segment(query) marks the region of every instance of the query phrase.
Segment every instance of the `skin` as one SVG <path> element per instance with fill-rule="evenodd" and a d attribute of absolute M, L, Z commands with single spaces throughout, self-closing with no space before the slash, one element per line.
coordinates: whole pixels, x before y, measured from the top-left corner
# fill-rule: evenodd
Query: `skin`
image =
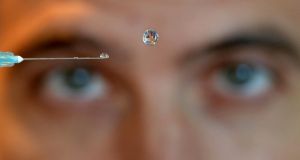
<path fill-rule="evenodd" d="M 92 61 L 72 62 L 68 61 L 34 62 L 24 62 L 11 68 L 1 68 L 0 77 L 1 84 L 0 119 L 0 159 L 24 160 L 29 159 L 53 159 L 94 160 L 98 159 L 113 160 L 202 160 L 280 160 L 284 159 L 293 160 L 300 159 L 299 149 L 300 145 L 300 84 L 300 58 L 300 25 L 299 14 L 300 2 L 296 0 L 259 0 L 245 1 L 231 0 L 223 1 L 211 0 L 195 1 L 191 0 L 165 1 L 81 1 L 30 1 L 4 0 L 0 3 L 0 34 L 2 38 L 0 50 L 11 51 L 25 57 L 50 57 L 97 56 L 101 50 L 110 54 L 110 60 L 98 62 Z M 225 59 L 229 63 L 233 61 L 261 62 L 269 72 L 276 75 L 268 80 L 262 87 L 254 88 L 252 94 L 238 94 L 228 88 L 218 85 L 218 71 L 228 67 L 219 65 Z M 63 85 L 56 86 L 51 78 L 61 75 L 54 71 L 75 67 L 92 68 L 94 74 L 101 77 L 102 92 L 96 92 L 91 96 L 83 94 L 75 96 L 64 90 L 69 88 Z M 235 44 L 225 48 L 211 47 L 229 37 L 242 33 L 262 35 L 274 30 L 286 44 L 282 49 L 275 45 L 257 44 L 240 46 Z M 153 28 L 158 31 L 160 38 L 156 46 L 146 46 L 141 42 L 142 34 L 148 28 Z"/>

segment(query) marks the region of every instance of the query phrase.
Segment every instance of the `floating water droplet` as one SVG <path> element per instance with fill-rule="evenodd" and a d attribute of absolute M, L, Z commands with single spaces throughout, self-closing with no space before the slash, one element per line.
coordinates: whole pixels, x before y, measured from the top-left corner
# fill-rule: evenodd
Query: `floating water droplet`
<path fill-rule="evenodd" d="M 108 59 L 109 58 L 109 54 L 102 52 L 99 57 L 103 59 Z"/>
<path fill-rule="evenodd" d="M 143 39 L 144 44 L 153 46 L 156 45 L 157 41 L 158 43 L 159 36 L 157 32 L 155 30 L 151 29 L 148 29 L 144 32 Z"/>

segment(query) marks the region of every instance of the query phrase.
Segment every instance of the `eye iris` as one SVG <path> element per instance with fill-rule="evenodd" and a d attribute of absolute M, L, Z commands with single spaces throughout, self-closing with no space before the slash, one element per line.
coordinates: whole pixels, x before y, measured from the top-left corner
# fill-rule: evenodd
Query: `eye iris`
<path fill-rule="evenodd" d="M 228 79 L 232 84 L 240 86 L 244 85 L 250 82 L 254 78 L 255 70 L 252 66 L 245 64 L 240 64 L 238 65 L 230 66 L 225 72 L 226 75 Z"/>
<path fill-rule="evenodd" d="M 78 68 L 74 69 L 70 69 L 66 71 L 65 70 L 64 82 L 68 87 L 74 90 L 80 90 L 87 87 L 90 83 L 92 78 L 90 77 L 92 76 L 90 72 L 88 70 L 81 68 Z"/>

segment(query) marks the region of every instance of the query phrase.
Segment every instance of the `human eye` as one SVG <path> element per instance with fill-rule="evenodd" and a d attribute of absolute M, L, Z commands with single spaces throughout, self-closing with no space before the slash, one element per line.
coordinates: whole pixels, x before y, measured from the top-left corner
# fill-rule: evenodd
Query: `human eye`
<path fill-rule="evenodd" d="M 251 64 L 245 63 L 236 63 L 238 64 L 234 64 L 227 66 L 216 75 L 215 79 L 217 86 L 220 90 L 220 92 L 224 92 L 225 95 L 227 92 L 231 92 L 237 95 L 244 96 L 258 96 L 261 94 L 265 93 L 269 89 L 271 85 L 274 85 L 273 79 L 272 72 L 268 70 L 265 66 L 256 66 Z"/>
<path fill-rule="evenodd" d="M 77 66 L 65 67 L 63 66 L 51 69 L 46 73 L 41 86 L 41 93 L 44 98 L 48 99 L 52 99 L 52 101 L 71 104 L 72 106 L 87 103 L 91 103 L 103 99 L 107 96 L 109 89 L 109 83 L 101 72 L 86 66 L 81 66 Z"/>
<path fill-rule="evenodd" d="M 276 56 L 272 57 L 272 56 L 265 55 L 269 53 L 264 53 L 258 50 L 252 50 L 252 52 L 243 53 L 243 51 L 238 51 L 240 52 L 238 56 L 233 53 L 227 57 L 220 60 L 215 61 L 207 68 L 206 75 L 207 77 L 205 81 L 207 92 L 210 99 L 214 98 L 218 100 L 223 105 L 227 105 L 240 104 L 240 105 L 253 103 L 258 102 L 262 100 L 266 100 L 271 95 L 280 92 L 281 88 L 287 85 L 285 80 L 285 76 L 282 69 L 277 66 Z"/>
<path fill-rule="evenodd" d="M 110 70 L 105 67 L 104 62 L 88 61 L 67 61 L 35 62 L 27 63 L 14 67 L 12 72 L 20 73 L 11 78 L 14 84 L 13 90 L 15 87 L 14 93 L 19 93 L 13 98 L 19 103 L 25 108 L 37 107 L 40 109 L 45 108 L 52 109 L 57 111 L 62 110 L 86 109 L 90 109 L 96 107 L 104 109 L 116 104 L 112 99 L 118 99 L 117 92 L 118 94 L 121 87 L 117 86 L 116 80 Z M 68 54 L 61 54 L 60 57 L 68 57 Z M 48 57 L 50 56 L 41 54 L 39 57 Z"/>

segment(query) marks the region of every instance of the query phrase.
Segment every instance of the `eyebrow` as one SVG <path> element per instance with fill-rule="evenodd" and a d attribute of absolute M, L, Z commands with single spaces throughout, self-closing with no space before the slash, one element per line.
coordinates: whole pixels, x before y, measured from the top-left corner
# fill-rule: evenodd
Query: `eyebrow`
<path fill-rule="evenodd" d="M 221 40 L 209 46 L 205 49 L 205 51 L 209 51 L 220 50 L 229 49 L 234 47 L 245 46 L 255 46 L 268 47 L 287 50 L 291 50 L 289 51 L 295 50 L 295 48 L 290 42 L 283 34 L 276 30 L 272 29 L 261 29 L 263 30 L 255 31 L 243 31 L 235 33 L 231 35 L 227 36 Z"/>
<path fill-rule="evenodd" d="M 205 47 L 196 47 L 190 50 L 188 55 L 184 61 L 184 63 L 188 61 L 192 61 L 208 54 L 215 54 L 213 53 L 224 54 L 229 52 L 217 52 L 219 51 L 237 48 L 240 47 L 261 47 L 265 48 L 276 49 L 284 51 L 291 57 L 300 61 L 300 55 L 298 55 L 297 47 L 281 32 L 271 27 L 270 28 L 264 27 L 262 29 L 237 31 L 221 38 L 221 39 L 211 43 Z"/>
<path fill-rule="evenodd" d="M 90 37 L 85 36 L 80 34 L 68 33 L 69 34 L 64 33 L 64 34 L 54 32 L 51 36 L 44 34 L 38 36 L 43 38 L 38 38 L 31 42 L 29 42 L 29 46 L 26 46 L 28 47 L 22 49 L 22 53 L 26 56 L 30 55 L 31 56 L 36 56 L 41 53 L 40 52 L 49 50 L 62 49 L 69 49 L 78 50 L 82 47 L 86 48 L 90 50 L 96 50 L 99 52 L 98 53 L 102 51 L 99 49 L 104 49 L 107 47 L 102 43 L 101 43 Z M 75 56 L 77 55 L 72 55 Z"/>

